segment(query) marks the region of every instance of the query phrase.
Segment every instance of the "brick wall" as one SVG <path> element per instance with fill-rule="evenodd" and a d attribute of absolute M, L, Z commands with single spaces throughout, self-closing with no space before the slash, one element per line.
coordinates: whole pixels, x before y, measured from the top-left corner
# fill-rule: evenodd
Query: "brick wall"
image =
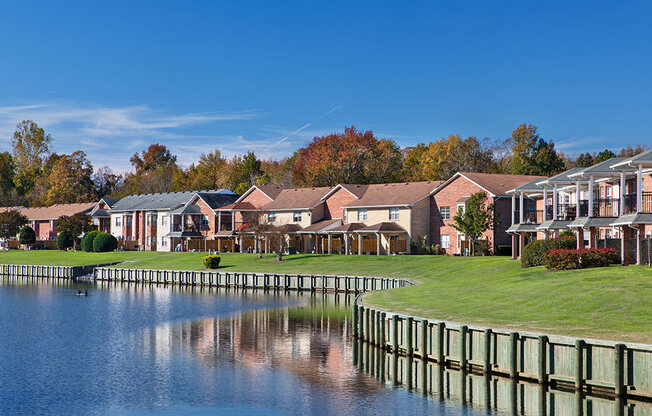
<path fill-rule="evenodd" d="M 336 219 L 334 218 L 343 219 L 343 211 L 342 207 L 352 202 L 357 199 L 357 198 L 345 189 L 340 188 L 328 197 L 325 202 L 324 213 L 324 218 L 329 219 Z"/>
<path fill-rule="evenodd" d="M 269 197 L 267 197 L 264 193 L 257 189 L 255 189 L 239 202 L 247 202 L 258 208 L 272 201 Z M 244 222 L 242 212 L 235 212 L 235 222 L 240 224 Z"/>

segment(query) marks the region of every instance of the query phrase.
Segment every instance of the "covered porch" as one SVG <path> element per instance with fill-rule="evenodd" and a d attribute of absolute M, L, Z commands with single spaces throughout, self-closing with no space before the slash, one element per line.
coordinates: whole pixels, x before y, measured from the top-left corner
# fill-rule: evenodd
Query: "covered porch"
<path fill-rule="evenodd" d="M 521 256 L 523 249 L 528 243 L 537 239 L 538 229 L 537 231 L 538 224 L 524 223 L 519 224 L 515 224 L 508 228 L 506 232 L 512 236 L 512 256 L 511 258 L 515 260 Z"/>
<path fill-rule="evenodd" d="M 357 255 L 366 254 L 384 255 L 397 254 L 410 254 L 410 237 L 406 230 L 394 222 L 384 222 L 363 227 L 354 232 L 357 236 Z"/>

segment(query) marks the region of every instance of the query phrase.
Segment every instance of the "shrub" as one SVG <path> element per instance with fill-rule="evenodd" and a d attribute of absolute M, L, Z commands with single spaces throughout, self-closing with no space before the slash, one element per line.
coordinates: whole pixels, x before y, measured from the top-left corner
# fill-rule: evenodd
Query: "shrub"
<path fill-rule="evenodd" d="M 93 242 L 95 238 L 99 233 L 96 229 L 85 234 L 81 241 L 81 247 L 83 251 L 88 252 L 92 252 L 93 250 Z"/>
<path fill-rule="evenodd" d="M 107 252 L 116 250 L 118 245 L 117 239 L 113 235 L 109 233 L 99 232 L 95 237 L 93 241 L 93 252 Z"/>
<path fill-rule="evenodd" d="M 221 258 L 219 255 L 209 255 L 203 257 L 203 263 L 206 268 L 211 269 L 217 269 L 219 266 Z"/>
<path fill-rule="evenodd" d="M 610 248 L 602 248 L 598 249 L 582 249 L 578 250 L 572 249 L 561 249 L 551 250 L 543 254 L 543 263 L 548 270 L 568 270 L 582 268 L 601 267 L 605 267 L 610 265 L 619 263 L 620 259 L 618 252 L 614 249 Z"/>
<path fill-rule="evenodd" d="M 30 245 L 35 243 L 36 239 L 36 235 L 34 230 L 29 226 L 25 225 L 20 229 L 19 234 L 19 241 L 21 244 Z"/>
<path fill-rule="evenodd" d="M 491 248 L 490 241 L 486 240 L 476 240 L 474 243 L 475 247 L 474 248 L 474 255 L 476 256 L 480 255 L 483 256 L 487 256 L 491 255 Z"/>
<path fill-rule="evenodd" d="M 547 270 L 567 270 L 578 269 L 581 267 L 579 250 L 559 249 L 554 249 L 543 254 L 542 261 Z"/>
<path fill-rule="evenodd" d="M 564 229 L 559 235 L 559 237 L 574 237 L 575 235 L 573 231 L 569 229 Z"/>
<path fill-rule="evenodd" d="M 57 248 L 60 250 L 66 250 L 74 245 L 74 239 L 72 235 L 67 231 L 63 231 L 58 234 L 57 239 Z"/>
<path fill-rule="evenodd" d="M 524 247 L 521 256 L 521 266 L 525 268 L 539 266 L 543 264 L 543 254 L 551 250 L 562 249 L 575 249 L 577 244 L 574 236 L 567 236 L 546 240 L 536 240 L 531 242 Z"/>

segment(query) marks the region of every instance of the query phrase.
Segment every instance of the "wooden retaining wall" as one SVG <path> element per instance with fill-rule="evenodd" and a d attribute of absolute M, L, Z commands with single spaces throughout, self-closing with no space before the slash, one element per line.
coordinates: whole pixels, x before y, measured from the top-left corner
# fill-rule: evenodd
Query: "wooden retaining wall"
<path fill-rule="evenodd" d="M 353 308 L 353 335 L 362 341 L 402 356 L 416 357 L 420 359 L 463 370 L 524 380 L 587 392 L 597 392 L 616 397 L 629 396 L 652 401 L 652 345 L 630 344 L 494 329 L 438 321 L 388 312 L 356 303 Z"/>
<path fill-rule="evenodd" d="M 352 276 L 285 274 L 230 272 L 196 271 L 111 268 L 95 268 L 94 275 L 97 280 L 109 281 L 182 285 L 212 286 L 223 287 L 235 287 L 247 289 L 280 290 L 289 290 L 319 292 L 354 293 L 403 287 L 414 284 L 404 279 Z"/>
<path fill-rule="evenodd" d="M 46 277 L 71 279 L 79 277 L 92 272 L 95 266 L 55 266 L 33 265 L 0 264 L 0 275 L 6 275 L 26 277 Z"/>

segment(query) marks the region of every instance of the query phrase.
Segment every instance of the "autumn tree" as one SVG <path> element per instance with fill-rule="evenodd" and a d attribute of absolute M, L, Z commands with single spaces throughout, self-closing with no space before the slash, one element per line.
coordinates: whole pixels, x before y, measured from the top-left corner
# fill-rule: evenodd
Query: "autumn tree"
<path fill-rule="evenodd" d="M 14 184 L 15 168 L 11 154 L 7 152 L 2 152 L 0 155 L 0 192 L 3 196 L 7 196 L 14 188 Z"/>
<path fill-rule="evenodd" d="M 83 151 L 77 151 L 69 155 L 60 155 L 53 164 L 48 175 L 38 180 L 45 184 L 39 186 L 44 188 L 44 194 L 39 198 L 42 205 L 51 205 L 61 203 L 81 202 L 96 199 L 95 184 L 92 179 L 93 167 Z"/>
<path fill-rule="evenodd" d="M 1 213 L 0 214 L 0 238 L 4 239 L 8 239 L 12 237 L 17 235 L 20 230 L 28 221 L 27 217 L 18 211 L 6 211 Z"/>
<path fill-rule="evenodd" d="M 632 157 L 643 152 L 647 150 L 647 146 L 643 145 L 637 145 L 633 147 L 631 146 L 621 149 L 621 150 L 618 155 L 620 157 L 628 157 L 626 158 Z"/>
<path fill-rule="evenodd" d="M 404 162 L 409 180 L 417 181 L 430 180 L 446 180 L 459 171 L 468 172 L 495 172 L 496 165 L 494 161 L 492 147 L 488 139 L 479 140 L 475 137 L 470 137 L 463 139 L 458 135 L 451 135 L 428 144 L 421 143 L 408 151 Z"/>
<path fill-rule="evenodd" d="M 53 138 L 48 134 L 34 122 L 30 120 L 24 120 L 17 124 L 11 140 L 13 161 L 16 170 L 16 174 L 14 180 L 18 192 L 22 195 L 26 195 L 33 187 L 36 181 L 40 177 L 42 167 L 45 161 L 50 154 Z"/>
<path fill-rule="evenodd" d="M 131 157 L 130 162 L 135 169 L 137 174 L 150 172 L 162 167 L 176 166 L 177 157 L 171 153 L 171 151 L 165 146 L 157 143 L 149 146 L 147 150 L 141 152 L 141 156 L 136 153 Z"/>
<path fill-rule="evenodd" d="M 207 154 L 202 153 L 197 163 L 192 163 L 187 170 L 178 170 L 175 174 L 173 180 L 173 189 L 176 191 L 193 190 L 208 190 L 219 189 L 227 187 L 229 165 L 227 160 L 221 154 L 217 149 Z"/>
<path fill-rule="evenodd" d="M 510 139 L 513 145 L 512 150 L 513 155 L 512 160 L 512 174 L 551 176 L 560 172 L 565 168 L 562 158 L 556 153 L 553 141 L 546 141 L 538 135 L 536 126 L 529 124 L 520 124 L 512 133 Z"/>
<path fill-rule="evenodd" d="M 471 255 L 475 255 L 475 241 L 481 238 L 483 233 L 493 228 L 495 223 L 494 210 L 494 203 L 487 203 L 487 194 L 484 192 L 479 192 L 472 195 L 466 203 L 463 210 L 459 210 L 453 219 L 453 226 L 456 230 L 470 238 L 471 244 Z"/>
<path fill-rule="evenodd" d="M 358 183 L 362 184 L 388 182 L 395 182 L 402 179 L 402 156 L 396 143 L 391 140 L 375 138 L 372 131 L 357 131 L 354 126 L 344 128 L 344 133 L 336 133 L 314 138 L 312 142 L 297 151 L 292 169 L 293 182 L 298 186 L 331 186 L 340 183 Z"/>
<path fill-rule="evenodd" d="M 244 231 L 249 233 L 253 236 L 256 246 L 256 251 L 261 259 L 264 249 L 264 243 L 269 233 L 274 230 L 269 224 L 267 220 L 267 214 L 259 211 L 249 213 Z"/>

